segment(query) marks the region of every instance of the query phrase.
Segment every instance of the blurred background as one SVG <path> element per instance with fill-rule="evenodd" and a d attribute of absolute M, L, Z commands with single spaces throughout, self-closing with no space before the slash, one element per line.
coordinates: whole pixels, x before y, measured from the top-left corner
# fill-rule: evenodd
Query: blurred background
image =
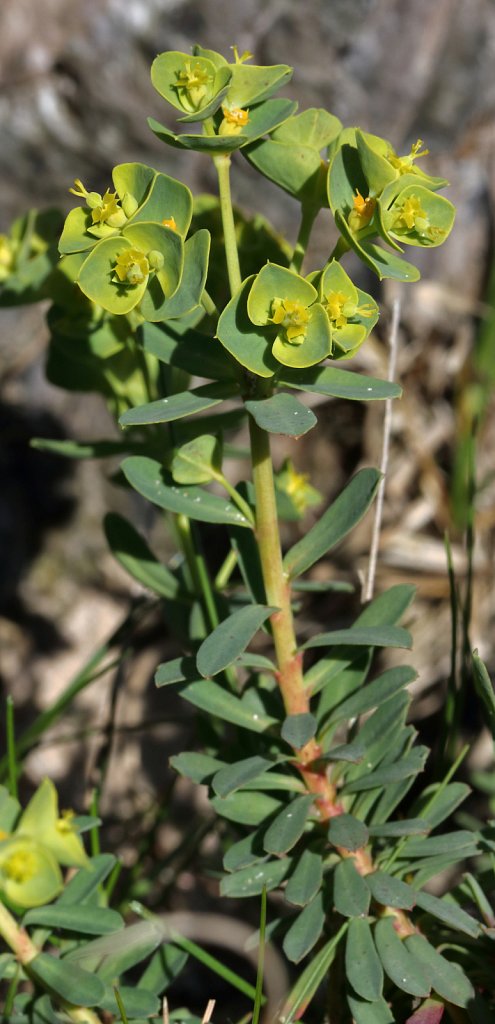
<path fill-rule="evenodd" d="M 457 223 L 447 243 L 437 250 L 413 251 L 423 279 L 413 287 L 379 283 L 349 258 L 345 267 L 384 304 L 379 328 L 355 361 L 354 368 L 380 376 L 387 375 L 390 310 L 395 297 L 402 302 L 397 375 L 406 393 L 394 406 L 391 451 L 376 587 L 404 581 L 416 583 L 419 593 L 409 625 L 415 635 L 416 719 L 433 734 L 451 663 L 451 620 L 444 536 L 448 530 L 460 591 L 469 584 L 467 452 L 476 429 L 476 461 L 471 642 L 495 670 L 493 548 L 495 517 L 494 451 L 495 313 L 494 228 L 495 192 L 495 3 L 491 0 L 303 0 L 125 0 L 3 0 L 0 9 L 0 232 L 29 207 L 59 206 L 65 214 L 74 203 L 67 191 L 77 176 L 91 189 L 106 190 L 114 163 L 139 160 L 183 179 L 195 193 L 216 190 L 209 159 L 164 148 L 147 127 L 147 115 L 170 124 L 170 110 L 150 86 L 149 67 L 157 53 L 170 49 L 189 51 L 195 41 L 228 55 L 231 45 L 253 52 L 257 63 L 289 62 L 296 70 L 286 93 L 304 107 L 324 106 L 344 122 L 387 137 L 404 154 L 420 135 L 429 149 L 428 172 L 449 178 L 448 197 L 458 206 Z M 45 310 L 39 305 L 0 311 L 0 676 L 6 692 L 14 693 L 19 730 L 58 697 L 81 666 L 121 623 L 139 590 L 111 560 L 100 520 L 109 507 L 141 515 L 141 527 L 155 528 L 109 481 L 108 466 L 93 462 L 73 463 L 29 449 L 30 436 L 92 438 L 110 436 L 114 428 L 100 398 L 57 390 L 44 380 Z M 206 878 L 198 879 L 188 859 L 173 861 L 191 811 L 189 792 L 177 785 L 172 819 L 157 822 L 156 809 L 171 783 L 165 766 L 169 755 L 190 741 L 191 724 L 170 697 L 156 696 L 150 682 L 155 665 L 174 648 L 161 623 L 153 624 L 116 675 L 110 673 L 83 693 L 67 715 L 27 759 L 28 778 L 34 782 L 47 773 L 61 786 L 66 800 L 82 805 L 105 762 L 102 809 L 126 863 L 132 868 L 149 820 L 153 825 L 154 861 L 170 857 L 175 905 L 188 905 L 200 885 L 203 908 L 214 900 L 215 886 Z M 277 459 L 289 454 L 329 499 L 358 465 L 380 462 L 384 408 L 332 401 L 318 406 L 320 429 L 313 439 L 280 444 Z M 259 210 L 293 241 L 297 232 L 297 204 L 269 182 L 256 181 L 246 161 L 236 154 L 233 181 L 234 199 L 245 211 Z M 356 583 L 366 569 L 371 527 L 369 518 L 327 569 Z M 467 701 L 465 735 L 474 738 L 470 767 L 486 767 L 492 753 L 472 701 Z M 329 213 L 320 216 L 305 269 L 321 265 L 333 247 L 334 233 Z M 308 605 L 307 624 L 333 614 L 331 606 Z M 215 846 L 207 828 L 195 845 Z M 201 831 L 205 808 L 197 807 L 195 825 Z M 172 879 L 160 876 L 163 901 Z"/>

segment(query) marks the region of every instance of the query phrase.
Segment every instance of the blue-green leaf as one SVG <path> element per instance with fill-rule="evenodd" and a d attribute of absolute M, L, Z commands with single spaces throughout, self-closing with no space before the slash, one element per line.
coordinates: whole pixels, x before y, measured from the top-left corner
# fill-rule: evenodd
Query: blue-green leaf
<path fill-rule="evenodd" d="M 210 781 L 214 774 L 224 766 L 223 762 L 209 755 L 198 752 L 181 752 L 180 754 L 172 756 L 170 760 L 171 767 L 180 774 L 190 779 L 197 784 L 204 784 Z"/>
<path fill-rule="evenodd" d="M 205 384 L 197 388 L 182 393 L 178 393 L 126 411 L 121 415 L 119 422 L 121 426 L 145 425 L 169 422 L 198 413 L 215 406 L 238 393 L 238 388 L 234 383 L 228 382 Z"/>
<path fill-rule="evenodd" d="M 440 898 L 419 890 L 416 895 L 416 900 L 417 906 L 450 927 L 457 931 L 458 930 L 475 938 L 479 936 L 481 932 L 481 927 L 478 921 L 477 921 L 454 903 L 446 898 Z"/>
<path fill-rule="evenodd" d="M 249 522 L 233 504 L 201 487 L 195 486 L 190 487 L 175 485 L 169 474 L 165 473 L 159 462 L 147 457 L 132 456 L 124 461 L 121 468 L 126 478 L 134 489 L 159 507 L 178 514 L 184 514 L 195 520 L 214 523 L 224 523 L 251 528 Z"/>
<path fill-rule="evenodd" d="M 266 832 L 263 843 L 265 850 L 270 853 L 277 854 L 285 853 L 293 847 L 302 835 L 314 798 L 311 794 L 297 797 L 284 807 L 274 819 Z"/>
<path fill-rule="evenodd" d="M 337 630 L 317 635 L 309 640 L 303 645 L 303 649 L 325 646 L 359 646 L 394 647 L 411 649 L 412 639 L 408 631 L 400 627 L 386 625 L 386 626 L 363 627 L 355 626 L 348 629 Z"/>
<path fill-rule="evenodd" d="M 350 814 L 343 813 L 330 819 L 328 830 L 328 839 L 335 847 L 339 847 L 351 852 L 358 850 L 365 846 L 368 840 L 368 831 L 364 823 Z"/>
<path fill-rule="evenodd" d="M 264 863 L 257 863 L 234 873 L 223 878 L 220 885 L 221 895 L 227 897 L 249 897 L 261 894 L 264 888 L 268 891 L 278 887 L 286 876 L 291 864 L 290 858 L 282 858 Z"/>
<path fill-rule="evenodd" d="M 181 695 L 192 704 L 211 715 L 255 732 L 261 733 L 270 726 L 275 724 L 276 720 L 267 715 L 255 712 L 243 701 L 218 684 L 211 680 L 203 679 L 197 682 L 193 682 L 181 689 Z"/>
<path fill-rule="evenodd" d="M 312 393 L 321 394 L 331 397 L 363 401 L 381 400 L 401 397 L 402 390 L 397 384 L 362 375 L 357 373 L 332 366 L 317 366 L 305 369 L 296 370 L 283 366 L 277 377 L 279 384 Z"/>
<path fill-rule="evenodd" d="M 419 746 L 414 748 L 400 760 L 386 765 L 367 775 L 362 776 L 353 781 L 346 784 L 342 789 L 342 793 L 348 794 L 382 787 L 415 776 L 423 770 L 425 760 L 429 753 L 428 748 Z"/>
<path fill-rule="evenodd" d="M 323 906 L 323 895 L 320 891 L 313 900 L 301 911 L 285 936 L 283 943 L 283 948 L 286 955 L 292 962 L 297 963 L 307 955 L 319 939 L 325 923 L 325 912 Z"/>
<path fill-rule="evenodd" d="M 329 717 L 328 723 L 334 723 L 347 719 L 354 718 L 375 707 L 379 707 L 416 678 L 417 672 L 408 666 L 398 666 L 388 670 L 371 683 L 365 686 L 338 705 Z M 364 627 L 367 631 L 382 630 L 386 627 Z"/>
<path fill-rule="evenodd" d="M 369 468 L 359 471 L 318 521 L 301 540 L 292 547 L 284 559 L 284 570 L 293 578 L 304 572 L 336 546 L 364 516 L 370 505 L 376 492 L 381 475 L 377 470 Z"/>
<path fill-rule="evenodd" d="M 104 527 L 106 538 L 113 555 L 126 571 L 143 585 L 161 596 L 172 600 L 177 598 L 180 592 L 180 585 L 178 579 L 162 564 L 154 556 L 144 539 L 126 519 L 115 513 L 110 513 L 105 516 Z M 182 593 L 182 599 L 187 601 L 187 596 Z"/>
<path fill-rule="evenodd" d="M 225 797 L 234 792 L 246 784 L 254 780 L 273 766 L 274 762 L 266 758 L 258 756 L 252 756 L 231 764 L 225 764 L 214 776 L 211 784 L 214 791 L 219 797 Z"/>
<path fill-rule="evenodd" d="M 369 888 L 374 900 L 381 905 L 410 910 L 416 905 L 416 892 L 412 887 L 396 878 L 380 871 L 375 871 L 365 876 L 365 881 Z"/>
<path fill-rule="evenodd" d="M 429 995 L 431 987 L 428 976 L 422 965 L 407 948 L 395 930 L 393 917 L 388 916 L 381 919 L 375 924 L 374 933 L 375 944 L 385 972 L 392 982 L 401 990 L 415 996 L 420 996 L 424 998 Z"/>
<path fill-rule="evenodd" d="M 113 910 L 94 906 L 79 906 L 55 904 L 32 909 L 23 917 L 23 926 L 34 925 L 45 927 L 78 932 L 93 935 L 105 935 L 118 931 L 124 927 L 124 922 L 120 914 Z"/>
<path fill-rule="evenodd" d="M 310 713 L 303 713 L 288 716 L 282 724 L 281 733 L 282 738 L 295 749 L 300 749 L 313 738 L 316 733 L 317 727 L 317 722 L 314 716 Z"/>
<path fill-rule="evenodd" d="M 367 914 L 371 899 L 371 894 L 362 876 L 356 868 L 353 858 L 345 858 L 338 863 L 334 872 L 333 900 L 336 911 L 345 917 L 360 917 Z"/>
<path fill-rule="evenodd" d="M 347 935 L 345 960 L 346 974 L 348 980 L 357 994 L 368 1001 L 373 1002 L 381 998 L 383 986 L 383 969 L 375 947 L 369 922 L 363 918 L 354 917 L 350 922 Z"/>
<path fill-rule="evenodd" d="M 405 940 L 405 944 L 408 949 L 424 967 L 429 976 L 435 992 L 450 1003 L 466 1008 L 474 997 L 474 988 L 459 965 L 449 961 L 420 934 L 410 935 Z"/>
<path fill-rule="evenodd" d="M 269 398 L 258 400 L 249 400 L 245 402 L 246 408 L 259 427 L 269 432 L 292 437 L 298 437 L 308 432 L 317 422 L 316 417 L 312 411 L 303 405 L 292 395 L 285 393 L 277 393 Z"/>
<path fill-rule="evenodd" d="M 99 854 L 91 858 L 87 868 L 80 868 L 67 884 L 57 901 L 55 905 L 77 906 L 89 900 L 108 876 L 116 863 L 116 858 L 110 854 Z"/>
<path fill-rule="evenodd" d="M 278 609 L 264 605 L 250 605 L 235 612 L 222 622 L 202 643 L 197 654 L 197 666 L 200 673 L 203 677 L 212 677 L 230 665 L 243 652 L 266 619 Z"/>
<path fill-rule="evenodd" d="M 287 884 L 285 891 L 285 899 L 294 905 L 305 906 L 311 901 L 318 891 L 321 885 L 323 877 L 323 862 L 321 854 L 307 848 L 303 852 Z"/>
<path fill-rule="evenodd" d="M 66 958 L 61 960 L 46 953 L 39 953 L 29 964 L 29 973 L 41 984 L 42 988 L 53 991 L 61 998 L 72 1005 L 90 1007 L 98 1005 L 103 997 L 105 989 L 102 980 L 95 975 L 69 962 Z"/>

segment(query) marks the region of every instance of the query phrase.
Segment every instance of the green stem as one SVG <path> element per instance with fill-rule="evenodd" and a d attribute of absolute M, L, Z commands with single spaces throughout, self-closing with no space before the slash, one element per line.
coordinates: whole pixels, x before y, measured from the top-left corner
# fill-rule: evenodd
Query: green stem
<path fill-rule="evenodd" d="M 289 269 L 298 272 L 300 271 L 304 260 L 314 222 L 319 211 L 319 207 L 312 204 L 302 205 L 301 210 L 301 221 L 298 235 L 292 257 Z"/>
<path fill-rule="evenodd" d="M 180 514 L 175 521 L 181 544 L 191 576 L 194 589 L 198 597 L 202 598 L 205 613 L 211 629 L 215 629 L 219 623 L 219 619 L 212 587 L 204 557 L 199 548 L 198 538 L 193 536 L 191 522 L 187 516 Z"/>
<path fill-rule="evenodd" d="M 215 303 L 205 288 L 201 298 L 201 303 L 207 315 L 213 318 L 218 319 L 219 315 L 219 311 Z"/>
<path fill-rule="evenodd" d="M 328 262 L 335 260 L 339 261 L 346 252 L 350 250 L 350 246 L 349 245 L 341 235 L 328 258 Z"/>
<path fill-rule="evenodd" d="M 244 516 L 253 527 L 254 525 L 254 518 L 252 510 L 248 503 L 242 497 L 236 489 L 221 472 L 219 472 L 214 474 L 215 480 L 222 485 Z"/>
<path fill-rule="evenodd" d="M 217 171 L 221 212 L 224 237 L 224 242 L 230 290 L 232 296 L 237 293 L 242 283 L 237 246 L 235 225 L 230 188 L 230 168 L 231 158 L 227 153 L 212 158 Z"/>
<path fill-rule="evenodd" d="M 237 564 L 238 558 L 237 552 L 232 548 L 227 555 L 214 580 L 214 586 L 216 590 L 223 590 L 229 581 L 231 575 Z"/>

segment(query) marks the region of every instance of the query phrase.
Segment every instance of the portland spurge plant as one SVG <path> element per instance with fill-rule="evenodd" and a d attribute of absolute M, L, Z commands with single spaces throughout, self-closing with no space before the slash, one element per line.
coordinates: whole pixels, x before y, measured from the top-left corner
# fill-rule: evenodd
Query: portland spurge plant
<path fill-rule="evenodd" d="M 152 66 L 152 84 L 178 117 L 175 130 L 150 119 L 150 127 L 163 144 L 213 160 L 220 196 L 194 199 L 186 185 L 141 163 L 119 164 L 102 194 L 77 181 L 71 190 L 80 202 L 66 218 L 59 244 L 61 259 L 45 270 L 54 235 L 38 233 L 36 217 L 20 222 L 2 243 L 3 303 L 50 296 L 48 378 L 65 388 L 102 391 L 124 430 L 121 441 L 51 445 L 78 457 L 125 452 L 120 480 L 161 510 L 182 556 L 162 565 L 130 522 L 113 513 L 106 520 L 107 539 L 120 564 L 163 601 L 163 614 L 181 643 L 176 657 L 158 666 L 156 680 L 166 706 L 171 686 L 207 721 L 207 746 L 171 757 L 174 770 L 207 789 L 216 815 L 228 823 L 220 891 L 226 897 L 256 900 L 278 891 L 275 911 L 268 896 L 268 925 L 290 962 L 302 966 L 278 1018 L 285 1023 L 304 1016 L 316 993 L 327 983 L 326 1018 L 332 1024 L 436 1024 L 439 1020 L 489 1022 L 495 1007 L 482 953 L 490 941 L 484 897 L 475 887 L 432 896 L 427 883 L 479 853 L 478 835 L 442 826 L 466 796 L 467 787 L 448 776 L 422 790 L 418 778 L 429 754 L 407 720 L 414 671 L 407 663 L 385 669 L 375 655 L 386 648 L 410 648 L 410 633 L 399 624 L 414 596 L 411 585 L 394 586 L 363 605 L 356 619 L 341 629 L 344 613 L 322 633 L 307 636 L 298 617 L 300 595 L 339 589 L 311 571 L 362 520 L 375 498 L 381 474 L 372 467 L 361 468 L 325 510 L 301 467 L 272 461 L 272 436 L 301 437 L 318 426 L 305 394 L 363 402 L 400 398 L 400 386 L 343 368 L 365 342 L 379 319 L 378 303 L 352 280 L 345 255 L 352 251 L 378 278 L 413 283 L 420 273 L 403 255 L 405 246 L 428 248 L 442 244 L 453 226 L 454 206 L 439 192 L 448 183 L 427 173 L 427 151 L 420 140 L 403 156 L 387 140 L 343 124 L 323 108 L 297 112 L 297 103 L 274 96 L 292 77 L 289 66 L 258 67 L 234 49 L 234 61 L 196 45 L 192 53 L 159 54 Z M 110 986 L 118 985 L 128 1020 L 154 1015 L 169 978 L 158 964 L 175 947 L 148 921 L 147 941 L 105 917 L 104 854 L 83 862 L 59 857 L 47 832 L 36 837 L 7 800 L 9 822 L 0 845 L 0 886 L 6 909 L 0 930 L 11 950 L 4 963 L 33 983 L 14 1019 L 33 1023 L 42 1003 L 50 1020 L 98 1020 L 117 1009 Z M 293 248 L 260 215 L 249 217 L 232 207 L 229 170 L 237 150 L 259 174 L 290 194 L 301 209 L 300 232 Z M 314 221 L 328 207 L 334 216 L 338 239 L 323 267 L 306 266 L 305 256 Z M 230 431 L 246 422 L 250 444 L 241 481 L 227 474 Z M 205 551 L 205 523 L 223 529 L 223 559 L 213 580 Z M 279 529 L 281 520 L 304 523 L 299 540 L 284 552 Z M 22 957 L 14 923 L 26 910 L 30 955 Z M 57 857 L 79 868 L 62 891 Z M 153 958 L 138 982 L 126 980 L 126 972 L 148 956 Z M 28 879 L 29 846 L 41 866 L 38 886 Z M 87 940 L 92 911 L 95 930 L 110 937 Z"/>

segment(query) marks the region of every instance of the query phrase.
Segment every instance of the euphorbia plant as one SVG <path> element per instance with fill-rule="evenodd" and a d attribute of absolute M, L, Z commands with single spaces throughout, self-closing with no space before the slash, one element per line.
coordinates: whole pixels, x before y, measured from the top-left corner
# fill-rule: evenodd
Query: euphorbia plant
<path fill-rule="evenodd" d="M 434 247 L 446 239 L 455 217 L 451 202 L 436 193 L 447 183 L 418 168 L 422 143 L 400 157 L 386 140 L 343 125 L 323 109 L 296 113 L 296 103 L 272 95 L 291 78 L 288 66 L 256 67 L 235 51 L 232 64 L 215 52 L 195 46 L 193 54 L 160 54 L 152 66 L 152 82 L 159 93 L 181 116 L 177 133 L 151 120 L 152 130 L 167 144 L 211 157 L 218 175 L 219 200 L 194 203 L 187 186 L 142 164 L 121 164 L 113 172 L 114 191 L 91 192 L 77 179 L 73 192 L 83 203 L 69 214 L 60 240 L 61 262 L 38 285 L 52 296 L 49 376 L 61 386 L 104 392 L 126 433 L 111 449 L 131 452 L 121 465 L 126 483 L 164 512 L 183 553 L 181 564 L 161 565 L 132 525 L 118 515 L 108 516 L 105 529 L 112 551 L 127 570 L 164 600 L 164 613 L 182 642 L 181 654 L 157 668 L 157 687 L 173 686 L 210 719 L 208 748 L 174 755 L 175 771 L 208 787 L 216 814 L 232 823 L 220 889 L 226 897 L 259 897 L 264 891 L 281 890 L 286 902 L 279 920 L 270 922 L 291 962 L 306 962 L 280 1016 L 287 1021 L 302 1016 L 325 977 L 329 978 L 328 1020 L 373 1024 L 487 1020 L 493 1001 L 477 946 L 490 942 L 479 922 L 463 906 L 465 890 L 438 897 L 424 890 L 431 877 L 478 852 L 477 836 L 465 831 L 436 832 L 467 794 L 466 787 L 447 778 L 406 801 L 428 754 L 406 721 L 413 670 L 405 664 L 376 673 L 372 663 L 377 648 L 409 648 L 411 635 L 398 624 L 414 596 L 409 585 L 395 586 L 365 605 L 352 625 L 304 638 L 294 613 L 296 592 L 334 588 L 306 574 L 367 514 L 380 481 L 378 470 L 363 467 L 288 551 L 281 550 L 280 519 L 301 519 L 319 495 L 288 460 L 277 472 L 271 453 L 272 434 L 299 437 L 317 426 L 317 417 L 296 395 L 302 393 L 367 401 L 399 397 L 400 387 L 335 365 L 354 356 L 378 321 L 377 302 L 354 283 L 340 260 L 350 248 L 381 278 L 417 281 L 419 270 L 403 258 L 403 245 Z M 231 156 L 238 149 L 260 173 L 285 189 L 301 205 L 301 228 L 293 251 L 260 217 L 251 221 L 233 209 L 230 190 Z M 314 218 L 326 206 L 332 210 L 340 237 L 323 268 L 303 267 Z M 232 484 L 222 468 L 230 429 L 245 419 L 249 427 L 250 447 L 245 479 Z M 201 529 L 206 522 L 224 526 L 229 550 L 213 581 L 202 550 Z M 108 442 L 66 446 L 67 454 L 99 456 L 109 452 Z M 16 263 L 13 242 L 7 277 L 13 291 L 31 256 Z M 91 964 L 81 936 L 67 963 Z M 109 1006 L 95 994 L 92 1015 Z M 118 977 L 135 962 L 131 958 L 114 971 Z M 210 225 L 216 261 L 209 264 L 210 236 Z M 137 988 L 145 990 L 150 977 L 145 972 Z"/>

